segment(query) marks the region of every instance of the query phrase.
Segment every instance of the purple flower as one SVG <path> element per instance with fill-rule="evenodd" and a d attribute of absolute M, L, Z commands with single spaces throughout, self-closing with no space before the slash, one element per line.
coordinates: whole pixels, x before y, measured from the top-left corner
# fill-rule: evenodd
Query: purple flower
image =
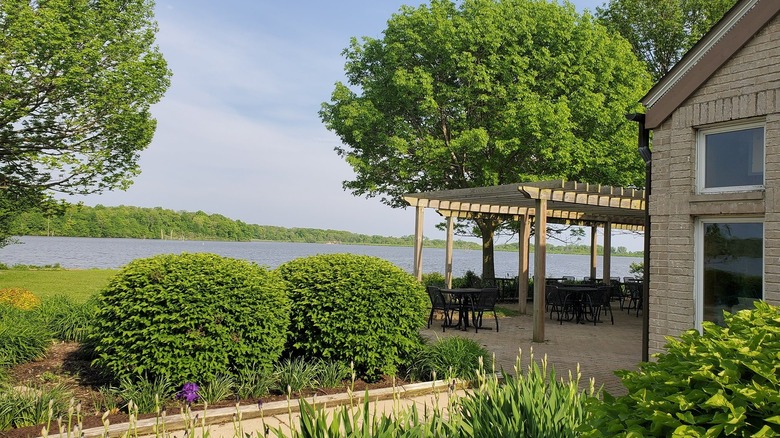
<path fill-rule="evenodd" d="M 199 388 L 196 383 L 185 383 L 182 388 L 177 394 L 176 397 L 187 402 L 188 403 L 192 403 L 198 400 L 199 397 L 198 392 Z"/>

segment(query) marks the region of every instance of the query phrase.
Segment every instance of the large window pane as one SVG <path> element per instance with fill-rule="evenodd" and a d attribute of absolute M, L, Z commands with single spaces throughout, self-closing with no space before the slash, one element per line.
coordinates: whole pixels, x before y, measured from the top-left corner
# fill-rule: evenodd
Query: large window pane
<path fill-rule="evenodd" d="M 705 162 L 704 189 L 725 187 L 758 186 L 763 185 L 764 161 L 764 131 L 761 127 L 733 131 L 705 134 Z"/>
<path fill-rule="evenodd" d="M 703 223 L 704 238 L 703 244 L 703 320 L 723 323 L 722 314 L 724 310 L 732 313 L 742 309 L 753 307 L 753 300 L 763 299 L 763 224 L 744 222 Z"/>

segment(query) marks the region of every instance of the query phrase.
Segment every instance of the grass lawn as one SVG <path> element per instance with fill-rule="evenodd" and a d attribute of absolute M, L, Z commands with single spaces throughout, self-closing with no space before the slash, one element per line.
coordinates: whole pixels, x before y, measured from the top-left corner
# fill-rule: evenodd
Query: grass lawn
<path fill-rule="evenodd" d="M 0 270 L 0 288 L 21 288 L 29 290 L 35 295 L 41 298 L 64 294 L 76 302 L 83 302 L 107 284 L 110 278 L 118 272 L 118 270 L 100 269 L 76 270 L 23 270 L 12 269 L 8 270 Z"/>

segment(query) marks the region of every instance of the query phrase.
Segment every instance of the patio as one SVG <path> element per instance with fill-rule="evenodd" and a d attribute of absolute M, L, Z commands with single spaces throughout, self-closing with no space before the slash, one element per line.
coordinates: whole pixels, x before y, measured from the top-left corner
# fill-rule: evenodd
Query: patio
<path fill-rule="evenodd" d="M 586 385 L 589 378 L 595 378 L 596 388 L 602 387 L 612 395 L 625 395 L 626 391 L 619 379 L 613 372 L 620 369 L 635 370 L 642 357 L 642 316 L 637 317 L 635 312 L 620 311 L 618 303 L 613 303 L 615 323 L 583 324 L 565 322 L 561 325 L 556 321 L 545 326 L 546 337 L 543 343 L 532 342 L 534 318 L 532 314 L 523 314 L 499 319 L 500 330 L 497 334 L 494 330 L 466 331 L 450 328 L 442 333 L 441 320 L 435 319 L 430 329 L 424 328 L 420 331 L 424 337 L 431 340 L 444 337 L 458 336 L 474 340 L 482 345 L 490 352 L 495 354 L 497 371 L 502 368 L 509 374 L 513 374 L 518 350 L 522 350 L 523 372 L 527 367 L 531 349 L 537 362 L 546 355 L 550 364 L 555 367 L 556 374 L 567 378 L 569 370 L 574 374 L 579 363 L 582 377 L 581 384 Z M 517 304 L 503 304 L 499 307 L 518 310 Z M 493 326 L 492 316 L 484 325 Z M 549 319 L 549 313 L 544 316 Z"/>

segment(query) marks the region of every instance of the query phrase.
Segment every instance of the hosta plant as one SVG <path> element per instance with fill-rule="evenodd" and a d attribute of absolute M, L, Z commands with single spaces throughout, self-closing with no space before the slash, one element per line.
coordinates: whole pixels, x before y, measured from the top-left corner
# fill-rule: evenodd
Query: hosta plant
<path fill-rule="evenodd" d="M 637 371 L 618 371 L 629 395 L 614 398 L 605 394 L 604 403 L 594 403 L 592 422 L 584 430 L 586 436 L 708 436 L 780 436 L 780 309 L 757 300 L 754 309 L 740 311 L 734 314 L 724 313 L 725 325 L 721 326 L 708 322 L 703 323 L 702 334 L 693 329 L 684 333 L 678 339 L 668 338 L 665 352 L 658 354 L 655 361 L 640 364 Z"/>

